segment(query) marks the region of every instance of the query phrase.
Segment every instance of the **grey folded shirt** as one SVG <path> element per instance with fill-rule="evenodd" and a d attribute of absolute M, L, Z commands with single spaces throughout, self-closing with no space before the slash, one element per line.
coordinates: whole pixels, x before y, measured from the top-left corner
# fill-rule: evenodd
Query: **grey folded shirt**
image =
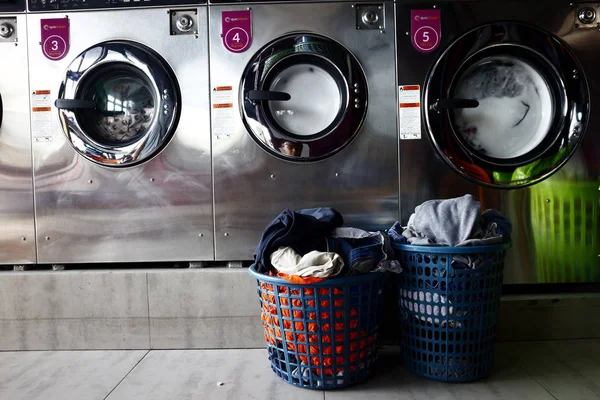
<path fill-rule="evenodd" d="M 434 244 L 452 246 L 460 245 L 470 239 L 483 236 L 480 231 L 481 206 L 479 201 L 475 200 L 472 195 L 467 195 L 457 198 L 442 200 L 430 200 L 416 207 L 408 222 L 407 227 L 402 234 L 411 245 L 429 245 Z"/>

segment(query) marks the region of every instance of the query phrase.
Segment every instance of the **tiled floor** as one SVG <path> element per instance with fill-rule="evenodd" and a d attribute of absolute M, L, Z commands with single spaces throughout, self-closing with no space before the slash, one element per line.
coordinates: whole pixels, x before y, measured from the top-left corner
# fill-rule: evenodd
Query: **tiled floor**
<path fill-rule="evenodd" d="M 399 356 L 397 348 L 387 348 L 383 350 L 373 377 L 368 382 L 345 390 L 327 393 L 296 388 L 279 380 L 271 371 L 265 350 L 191 350 L 141 351 L 0 352 L 0 400 L 7 400 L 82 400 L 144 400 L 163 399 L 174 400 L 197 399 L 297 399 L 308 400 L 317 399 L 368 400 L 391 399 L 475 399 L 479 400 L 494 399 L 600 399 L 600 340 L 505 343 L 498 344 L 495 367 L 491 377 L 479 382 L 468 384 L 445 384 L 416 377 L 399 365 Z"/>

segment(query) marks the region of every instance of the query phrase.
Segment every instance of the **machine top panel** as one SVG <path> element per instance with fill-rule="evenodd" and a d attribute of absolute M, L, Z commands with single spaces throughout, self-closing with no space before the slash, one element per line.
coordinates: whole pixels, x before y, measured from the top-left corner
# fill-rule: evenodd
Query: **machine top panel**
<path fill-rule="evenodd" d="M 214 4 L 228 4 L 251 3 L 271 3 L 275 2 L 280 3 L 301 3 L 308 2 L 312 3 L 339 2 L 369 3 L 382 3 L 387 0 L 364 0 L 360 1 L 354 0 L 209 0 L 209 3 Z"/>
<path fill-rule="evenodd" d="M 28 9 L 33 12 L 67 10 L 107 9 L 141 7 L 166 6 L 168 7 L 173 6 L 186 5 L 205 4 L 207 0 L 28 0 Z"/>
<path fill-rule="evenodd" d="M 25 0 L 0 0 L 0 13 L 7 13 L 20 12 L 25 11 Z"/>

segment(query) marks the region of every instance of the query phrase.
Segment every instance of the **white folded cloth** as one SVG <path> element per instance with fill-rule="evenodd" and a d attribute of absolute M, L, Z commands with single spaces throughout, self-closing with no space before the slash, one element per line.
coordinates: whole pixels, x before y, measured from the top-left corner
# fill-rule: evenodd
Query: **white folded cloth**
<path fill-rule="evenodd" d="M 331 252 L 326 252 L 312 251 L 301 257 L 296 251 L 289 247 L 279 247 L 279 249 L 273 252 L 270 257 L 271 263 L 277 271 L 290 275 L 295 275 L 305 277 L 316 277 L 320 278 L 333 277 L 338 275 L 342 272 L 344 265 L 344 261 L 337 253 Z"/>

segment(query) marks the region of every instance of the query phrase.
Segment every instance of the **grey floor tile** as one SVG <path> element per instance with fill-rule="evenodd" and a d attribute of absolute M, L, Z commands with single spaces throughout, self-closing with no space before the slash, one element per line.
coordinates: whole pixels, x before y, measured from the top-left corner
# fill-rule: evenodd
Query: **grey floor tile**
<path fill-rule="evenodd" d="M 512 400 L 516 399 L 539 400 L 554 399 L 546 390 L 529 377 L 515 364 L 508 358 L 503 356 L 503 350 L 498 348 L 494 370 L 490 377 L 474 383 L 458 384 L 447 384 L 418 377 L 401 366 L 401 355 L 398 349 L 384 349 L 380 354 L 380 358 L 371 378 L 367 382 L 341 391 L 325 392 L 325 399 L 330 400 L 342 399 L 347 400 L 363 399 L 374 400 L 419 400 L 423 399 L 450 400 L 482 400 L 501 399 Z"/>
<path fill-rule="evenodd" d="M 510 351 L 519 362 L 523 369 L 557 398 L 567 400 L 575 399 L 582 400 L 600 399 L 600 341 L 596 340 L 574 341 L 558 341 L 527 343 L 519 343 L 510 347 Z"/>
<path fill-rule="evenodd" d="M 271 370 L 266 350 L 183 350 L 151 351 L 106 400 L 154 400 L 175 399 L 180 400 L 195 399 L 204 399 L 217 400 L 224 399 L 241 400 L 245 399 L 312 400 L 323 400 L 323 393 L 294 387 L 278 379 Z M 222 382 L 222 386 L 217 385 Z"/>
<path fill-rule="evenodd" d="M 127 374 L 143 357 L 146 351 L 87 351 L 83 352 L 69 351 L 67 352 L 0 352 L 0 400 L 102 400 Z"/>

